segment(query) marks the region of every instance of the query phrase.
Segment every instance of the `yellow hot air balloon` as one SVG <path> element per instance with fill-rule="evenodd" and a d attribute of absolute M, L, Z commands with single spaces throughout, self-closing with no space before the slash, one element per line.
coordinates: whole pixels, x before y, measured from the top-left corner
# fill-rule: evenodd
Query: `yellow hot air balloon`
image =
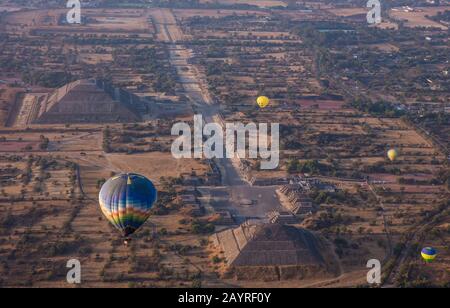
<path fill-rule="evenodd" d="M 397 150 L 393 149 L 392 149 L 390 150 L 389 150 L 387 155 L 388 157 L 391 161 L 395 161 L 397 159 L 398 155 L 398 154 Z"/>
<path fill-rule="evenodd" d="M 268 106 L 270 102 L 269 98 L 265 96 L 259 96 L 257 100 L 257 104 L 258 104 L 260 108 L 264 108 Z"/>

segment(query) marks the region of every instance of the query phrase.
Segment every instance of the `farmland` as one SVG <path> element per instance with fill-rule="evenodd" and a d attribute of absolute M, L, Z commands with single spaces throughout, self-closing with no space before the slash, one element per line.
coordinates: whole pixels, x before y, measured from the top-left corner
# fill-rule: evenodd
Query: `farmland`
<path fill-rule="evenodd" d="M 0 87 L 0 287 L 66 287 L 67 261 L 76 257 L 82 264 L 82 287 L 348 287 L 367 286 L 367 260 L 378 259 L 383 263 L 383 287 L 449 286 L 449 274 L 449 132 L 448 26 L 444 19 L 448 6 L 417 6 L 410 12 L 394 4 L 381 25 L 366 25 L 366 8 L 355 3 L 345 6 L 326 1 L 295 3 L 284 1 L 201 1 L 188 4 L 175 1 L 172 8 L 162 1 L 159 6 L 139 3 L 103 4 L 83 9 L 83 22 L 77 26 L 65 23 L 65 7 L 42 8 L 41 3 L 27 9 L 8 4 L 1 16 Z M 215 233 L 252 224 L 267 224 L 290 217 L 284 224 L 309 232 L 336 268 L 331 277 L 292 277 L 286 280 L 260 274 L 259 279 L 246 279 L 255 268 L 231 269 L 224 250 L 214 244 Z M 275 170 L 261 170 L 261 159 L 174 158 L 170 150 L 174 140 L 171 129 L 178 121 L 192 125 L 193 114 L 201 114 L 208 123 L 278 123 L 280 128 L 280 164 Z M 103 216 L 98 205 L 98 193 L 107 179 L 122 173 L 139 173 L 153 181 L 159 194 L 149 219 L 127 245 Z M 46 113 L 46 98 L 56 96 L 56 107 L 64 103 L 65 86 L 79 80 L 105 80 L 91 85 L 102 97 L 118 91 L 117 105 L 129 98 L 140 98 L 137 106 L 122 104 L 137 115 L 136 123 L 102 122 L 83 123 L 74 116 L 68 123 L 42 124 L 30 120 L 38 105 Z M 434 246 L 440 254 L 436 262 L 423 266 L 419 251 L 426 246 Z M 80 96 L 72 98 L 74 115 L 87 111 Z M 270 98 L 270 104 L 261 110 L 255 100 L 261 94 Z M 386 154 L 389 149 L 397 149 L 399 158 L 391 162 Z M 306 212 L 292 210 L 293 194 L 297 199 Z M 106 83 L 117 87 L 110 91 Z"/>

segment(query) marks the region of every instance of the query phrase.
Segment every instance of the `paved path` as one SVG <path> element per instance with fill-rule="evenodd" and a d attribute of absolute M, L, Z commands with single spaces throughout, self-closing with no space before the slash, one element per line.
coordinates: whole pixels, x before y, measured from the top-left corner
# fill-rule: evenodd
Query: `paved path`
<path fill-rule="evenodd" d="M 205 187 L 201 189 L 202 193 L 208 197 L 204 198 L 208 200 L 206 206 L 212 208 L 217 209 L 228 210 L 234 214 L 239 224 L 249 218 L 264 219 L 267 213 L 275 209 L 281 209 L 281 205 L 276 195 L 276 186 L 266 187 L 252 187 L 243 177 L 238 167 L 238 162 L 226 159 L 216 159 L 216 162 L 222 174 L 222 187 Z M 178 43 L 172 38 L 179 37 L 182 32 L 176 24 L 170 10 L 164 10 L 163 14 L 160 18 L 155 19 L 157 30 L 164 33 L 158 33 L 158 37 L 168 44 L 170 63 L 176 69 L 179 80 L 182 84 L 184 89 L 184 94 L 189 100 L 196 114 L 202 114 L 205 124 L 214 122 L 223 125 L 219 111 L 219 106 L 215 104 L 208 90 L 206 77 L 200 73 L 199 69 L 189 61 L 193 56 L 193 51 Z"/>

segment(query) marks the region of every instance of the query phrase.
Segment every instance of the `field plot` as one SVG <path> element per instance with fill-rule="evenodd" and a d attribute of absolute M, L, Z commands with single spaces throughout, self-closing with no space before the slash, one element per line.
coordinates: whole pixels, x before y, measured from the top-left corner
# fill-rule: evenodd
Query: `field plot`
<path fill-rule="evenodd" d="M 88 21 L 80 25 L 65 25 L 61 22 L 67 14 L 67 10 L 38 10 L 14 12 L 8 15 L 6 19 L 7 29 L 12 30 L 34 30 L 65 31 L 70 32 L 74 31 L 94 33 L 121 33 L 132 32 L 153 34 L 153 30 L 149 26 L 145 17 L 141 11 L 131 10 L 91 10 L 87 9 L 83 11 Z"/>
<path fill-rule="evenodd" d="M 173 13 L 177 20 L 183 21 L 185 19 L 196 17 L 205 17 L 216 18 L 230 16 L 235 15 L 242 16 L 252 14 L 250 15 L 265 16 L 269 16 L 268 12 L 253 10 L 241 10 L 223 9 L 219 10 L 207 9 L 182 9 L 184 10 L 177 9 L 173 9 Z M 184 34 L 186 32 L 183 30 Z"/>
<path fill-rule="evenodd" d="M 12 110 L 12 106 L 13 106 L 19 93 L 20 93 L 20 89 L 12 89 L 6 86 L 4 87 L 0 87 L 0 126 L 5 126 L 7 123 L 9 115 Z"/>
<path fill-rule="evenodd" d="M 357 15 L 366 15 L 369 10 L 368 8 L 334 8 L 327 11 L 338 16 L 345 17 L 347 17 Z"/>
<path fill-rule="evenodd" d="M 16 7 L 11 5 L 12 6 L 5 6 L 7 5 L 3 6 L 4 5 L 0 6 L 0 12 L 11 12 L 20 11 L 22 8 L 19 6 Z"/>
<path fill-rule="evenodd" d="M 404 278 L 403 285 L 406 286 L 420 286 L 425 281 L 430 281 L 436 285 L 438 285 L 440 281 L 448 281 L 448 271 L 447 267 L 450 260 L 450 253 L 448 249 L 448 244 L 449 238 L 448 234 L 450 223 L 448 216 L 448 213 L 442 213 L 429 229 L 423 231 L 415 244 L 420 247 L 425 245 L 435 247 L 439 253 L 438 261 L 430 264 L 424 264 L 424 262 L 419 255 L 412 256 L 410 264 L 403 267 L 402 272 Z M 412 281 L 416 282 L 416 284 L 410 283 Z"/>
<path fill-rule="evenodd" d="M 244 4 L 261 7 L 263 8 L 268 7 L 285 7 L 287 6 L 286 1 L 276 1 L 268 0 L 270 1 L 260 0 L 221 0 L 217 1 L 207 0 L 202 0 L 199 2 L 204 3 L 218 3 L 227 5 L 240 4 Z"/>
<path fill-rule="evenodd" d="M 369 8 L 359 7 L 361 8 L 334 8 L 326 10 L 328 12 L 333 15 L 340 17 L 347 21 L 352 21 L 366 22 L 367 15 L 370 10 Z M 387 18 L 382 18 L 382 22 L 374 25 L 375 27 L 383 29 L 397 29 L 398 25 L 395 23 L 386 19 Z"/>
<path fill-rule="evenodd" d="M 397 8 L 391 9 L 389 13 L 391 17 L 397 20 L 401 20 L 406 21 L 406 26 L 413 27 L 437 28 L 441 30 L 447 30 L 448 27 L 440 23 L 434 21 L 428 18 L 435 15 L 439 12 L 445 11 L 449 7 L 435 7 L 431 8 L 419 7 L 412 10 L 405 10 L 401 8 Z"/>
<path fill-rule="evenodd" d="M 93 32 L 107 30 L 112 33 L 125 31 L 129 32 L 138 33 L 144 32 L 148 34 L 154 33 L 154 31 L 148 23 L 146 18 L 142 12 L 138 11 L 134 11 L 132 12 L 126 11 L 121 14 L 121 12 L 111 11 L 102 11 L 101 13 L 97 11 L 87 11 L 87 15 L 88 13 L 90 18 L 88 31 Z"/>
<path fill-rule="evenodd" d="M 234 16 L 216 18 L 214 24 L 208 24 L 209 16 L 199 16 L 194 19 L 204 21 L 192 23 L 190 19 L 183 19 L 184 31 L 192 34 L 197 42 L 191 47 L 198 56 L 197 62 L 202 63 L 202 69 L 209 82 L 209 89 L 227 112 L 254 109 L 257 94 L 264 94 L 272 98 L 272 105 L 276 106 L 281 103 L 290 103 L 297 99 L 315 92 L 317 84 L 304 68 L 311 66 L 310 58 L 299 47 L 302 41 L 287 31 L 277 30 L 268 22 L 263 22 L 265 17 L 256 14 L 244 16 Z M 249 31 L 236 31 L 237 24 L 245 23 Z M 296 73 L 304 72 L 303 77 Z"/>
<path fill-rule="evenodd" d="M 194 160 L 188 159 L 184 159 L 178 160 L 174 159 L 170 153 L 160 154 L 162 153 L 150 153 L 148 154 L 136 154 L 131 156 L 123 155 L 108 155 L 107 158 L 111 163 L 115 167 L 126 172 L 136 172 L 144 175 L 150 178 L 157 179 L 162 176 L 169 177 L 179 177 L 183 174 L 194 172 L 200 176 L 205 174 L 206 168 Z"/>
<path fill-rule="evenodd" d="M 51 10 L 53 11 L 45 10 L 28 10 L 26 11 L 19 11 L 8 14 L 5 20 L 7 30 L 23 32 L 28 31 L 33 27 L 40 26 L 56 26 L 58 22 L 58 16 L 68 12 L 64 10 Z"/>

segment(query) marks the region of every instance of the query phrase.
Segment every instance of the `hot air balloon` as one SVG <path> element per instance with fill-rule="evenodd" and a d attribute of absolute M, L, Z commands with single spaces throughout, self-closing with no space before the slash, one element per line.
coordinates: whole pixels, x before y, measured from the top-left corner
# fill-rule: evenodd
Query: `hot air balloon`
<path fill-rule="evenodd" d="M 388 158 L 392 161 L 395 161 L 397 159 L 398 155 L 398 154 L 397 150 L 393 149 L 392 149 L 390 150 L 389 150 L 387 154 Z"/>
<path fill-rule="evenodd" d="M 135 232 L 146 222 L 150 215 L 150 211 L 157 198 L 157 192 L 155 187 L 151 181 L 142 175 L 131 173 L 129 174 L 122 174 L 109 179 L 102 187 L 99 196 L 100 207 L 104 215 L 111 224 L 116 228 L 121 231 L 124 237 L 128 237 Z"/>
<path fill-rule="evenodd" d="M 437 253 L 435 249 L 431 247 L 426 247 L 422 249 L 421 254 L 422 258 L 428 263 L 432 262 L 436 257 L 437 255 Z"/>
<path fill-rule="evenodd" d="M 263 108 L 267 107 L 270 102 L 270 99 L 268 97 L 264 96 L 259 96 L 257 100 L 257 105 L 258 103 L 259 107 L 263 109 Z"/>

